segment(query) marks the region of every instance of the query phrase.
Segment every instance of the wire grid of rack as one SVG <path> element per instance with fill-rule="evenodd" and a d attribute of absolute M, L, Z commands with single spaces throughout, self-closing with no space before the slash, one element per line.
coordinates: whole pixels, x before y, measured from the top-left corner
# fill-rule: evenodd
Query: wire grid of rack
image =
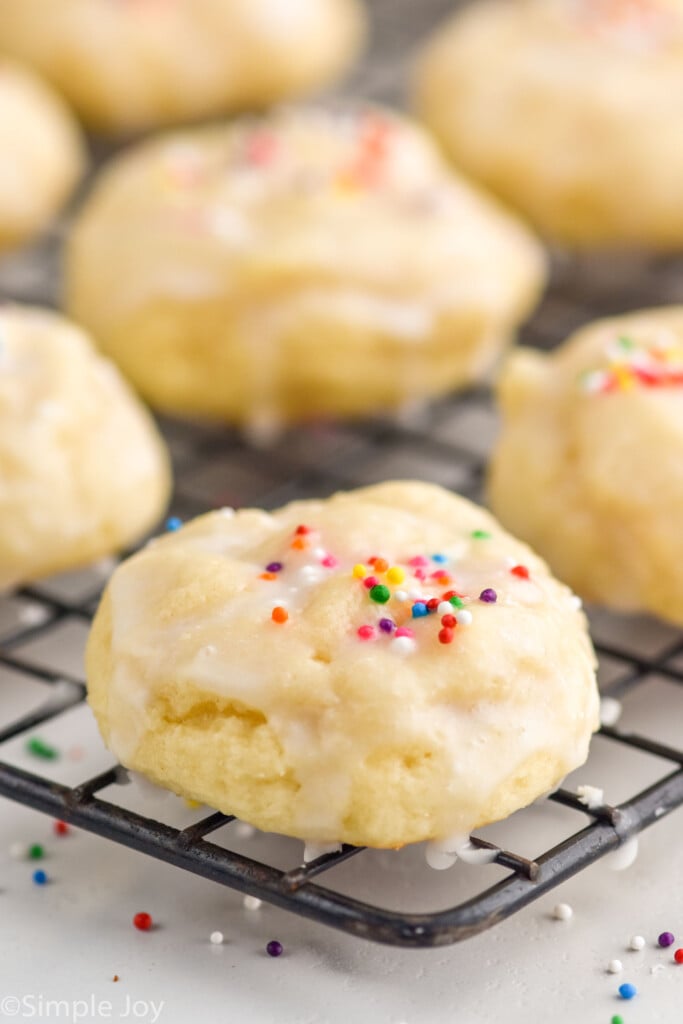
<path fill-rule="evenodd" d="M 320 883 L 319 878 L 342 862 L 364 852 L 349 846 L 286 872 L 211 842 L 207 837 L 234 819 L 215 812 L 186 828 L 177 829 L 124 808 L 97 795 L 122 779 L 117 765 L 77 786 L 66 786 L 3 761 L 1 745 L 12 738 L 32 735 L 34 730 L 85 700 L 83 680 L 34 661 L 24 652 L 59 625 L 89 622 L 97 602 L 96 588 L 76 598 L 50 583 L 25 589 L 12 599 L 33 610 L 29 620 L 18 615 L 0 636 L 0 668 L 18 672 L 50 687 L 51 696 L 32 712 L 11 723 L 0 720 L 0 794 L 202 876 L 323 923 L 370 940 L 407 947 L 429 947 L 455 943 L 495 925 L 683 805 L 683 746 L 673 747 L 657 739 L 605 727 L 602 731 L 618 758 L 622 747 L 637 749 L 662 762 L 659 779 L 621 804 L 588 810 L 573 792 L 562 789 L 546 798 L 573 811 L 576 823 L 564 840 L 533 860 L 474 837 L 474 845 L 493 848 L 497 864 L 508 871 L 502 880 L 459 905 L 433 913 L 399 913 L 361 901 Z M 409 418 L 353 424 L 323 423 L 290 429 L 270 450 L 254 449 L 236 433 L 220 427 L 166 421 L 161 424 L 173 454 L 177 482 L 172 512 L 184 519 L 216 506 L 255 504 L 272 508 L 290 499 L 329 494 L 333 491 L 392 477 L 416 477 L 441 483 L 475 499 L 480 498 L 486 456 L 496 424 L 489 394 L 482 389 L 443 400 Z M 573 263 L 565 258 L 557 260 L 548 296 L 522 336 L 525 343 L 550 348 L 576 325 L 597 315 L 679 299 L 682 293 L 683 271 L 678 260 L 640 261 L 636 259 Z M 376 0 L 374 8 L 382 32 L 378 54 L 357 75 L 351 91 L 379 98 L 396 97 L 398 76 L 404 72 L 403 41 L 451 5 L 439 0 L 421 5 L 419 19 L 409 0 Z M 0 297 L 29 301 L 55 302 L 56 263 L 61 230 L 37 247 L 0 267 Z M 673 638 L 653 656 L 617 639 L 597 646 L 601 657 L 618 659 L 624 668 L 613 694 L 618 698 L 644 685 L 653 673 L 683 685 L 683 637 Z"/>

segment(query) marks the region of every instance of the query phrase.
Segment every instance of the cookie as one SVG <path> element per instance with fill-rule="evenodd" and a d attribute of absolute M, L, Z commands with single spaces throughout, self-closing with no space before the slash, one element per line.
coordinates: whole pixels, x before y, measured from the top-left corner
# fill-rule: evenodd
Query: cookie
<path fill-rule="evenodd" d="M 65 104 L 50 87 L 31 72 L 7 61 L 0 60 L 0 149 L 2 156 L 0 171 L 0 251 L 19 244 L 44 230 L 61 207 L 78 181 L 84 166 L 84 147 L 77 124 Z"/>
<path fill-rule="evenodd" d="M 89 128 L 108 133 L 125 133 L 217 115 L 228 111 L 259 107 L 315 89 L 340 76 L 358 52 L 365 32 L 364 8 L 356 0 L 125 0 L 0 0 L 0 50 L 32 65 L 59 89 Z"/>
<path fill-rule="evenodd" d="M 428 138 L 416 127 L 385 110 L 337 108 L 288 110 L 229 126 L 163 136 L 132 149 L 105 170 L 74 226 L 67 258 L 67 303 L 73 317 L 87 326 L 152 405 L 172 413 L 206 416 L 237 423 L 288 421 L 323 415 L 358 416 L 443 392 L 481 378 L 535 302 L 544 279 L 544 260 L 540 248 L 521 225 L 461 179 L 449 173 Z"/>
<path fill-rule="evenodd" d="M 162 515 L 169 493 L 169 467 L 165 449 L 150 418 L 113 366 L 97 354 L 84 334 L 55 313 L 28 307 L 11 306 L 0 309 L 0 589 L 80 566 L 118 550 L 141 537 Z"/>
<path fill-rule="evenodd" d="M 260 828 L 319 842 L 344 842 L 381 847 L 464 834 L 532 802 L 583 762 L 599 717 L 593 651 L 577 600 L 527 547 L 512 538 L 481 508 L 432 484 L 402 482 L 379 485 L 317 501 L 299 501 L 270 514 L 256 509 L 215 511 L 152 544 L 116 569 L 98 611 L 86 651 L 89 699 L 106 743 L 122 763 L 179 794 L 235 815 Z"/>
<path fill-rule="evenodd" d="M 560 577 L 587 599 L 624 611 L 649 611 L 683 626 L 683 316 L 683 306 L 641 312 L 594 323 L 580 331 L 551 355 L 521 349 L 511 356 L 500 379 L 499 391 L 503 417 L 502 433 L 492 463 L 489 484 L 491 505 L 504 524 L 535 547 Z"/>
<path fill-rule="evenodd" d="M 458 167 L 475 177 L 529 218 L 546 235 L 570 246 L 678 249 L 683 242 L 683 207 L 680 201 L 680 183 L 683 172 L 683 114 L 672 99 L 683 90 L 683 6 L 676 0 L 485 0 L 455 15 L 427 45 L 416 71 L 416 101 L 418 108 Z"/>

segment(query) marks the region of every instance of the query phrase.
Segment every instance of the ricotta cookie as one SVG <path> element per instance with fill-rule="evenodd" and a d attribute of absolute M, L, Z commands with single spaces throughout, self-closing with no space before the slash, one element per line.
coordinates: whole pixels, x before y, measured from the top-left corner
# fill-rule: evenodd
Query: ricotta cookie
<path fill-rule="evenodd" d="M 211 116 L 231 110 L 259 107 L 323 86 L 341 74 L 359 51 L 364 34 L 365 18 L 359 0 L 57 0 L 0 0 L 0 50 L 32 65 L 58 88 L 88 126 L 99 131 L 121 133 Z"/>
<path fill-rule="evenodd" d="M 168 459 L 152 421 L 112 365 L 95 352 L 85 334 L 54 313 L 33 308 L 12 306 L 0 308 L 0 589 L 84 565 L 135 541 L 156 523 L 164 510 L 170 486 Z"/>
<path fill-rule="evenodd" d="M 417 74 L 417 103 L 421 112 L 459 168 L 481 181 L 528 217 L 544 234 L 575 247 L 630 246 L 677 250 L 683 243 L 683 205 L 680 200 L 683 171 L 683 111 L 674 99 L 683 89 L 683 2 L 677 0 L 483 0 L 455 16 L 426 47 Z"/>
<path fill-rule="evenodd" d="M 57 94 L 31 72 L 0 58 L 0 214 L 0 251 L 21 243 L 44 229 L 59 210 L 76 184 L 84 168 L 84 149 L 78 127 L 69 110 Z"/>
<path fill-rule="evenodd" d="M 319 415 L 361 415 L 446 391 L 482 377 L 536 300 L 544 279 L 543 253 L 524 228 L 463 180 L 450 174 L 425 134 L 388 111 L 303 109 L 148 141 L 119 158 L 104 173 L 76 223 L 68 250 L 67 291 L 70 313 L 89 328 L 151 404 L 173 413 L 202 415 L 235 422 L 298 419 Z"/>
<path fill-rule="evenodd" d="M 272 514 L 257 510 L 215 511 L 154 543 L 115 570 L 97 614 L 87 650 L 88 696 L 106 743 L 125 766 L 186 797 L 236 815 L 258 827 L 320 843 L 344 842 L 381 847 L 467 835 L 473 828 L 506 816 L 549 790 L 584 760 L 599 717 L 593 651 L 577 600 L 527 547 L 510 537 L 484 510 L 434 485 L 400 481 L 337 495 L 328 500 L 295 502 Z"/>
<path fill-rule="evenodd" d="M 511 356 L 498 384 L 503 416 L 502 434 L 493 458 L 489 484 L 491 504 L 505 525 L 530 543 L 547 559 L 557 575 L 588 599 L 625 611 L 649 611 L 683 626 L 683 307 L 642 312 L 595 323 L 580 331 L 556 352 L 547 355 L 523 349 Z"/>

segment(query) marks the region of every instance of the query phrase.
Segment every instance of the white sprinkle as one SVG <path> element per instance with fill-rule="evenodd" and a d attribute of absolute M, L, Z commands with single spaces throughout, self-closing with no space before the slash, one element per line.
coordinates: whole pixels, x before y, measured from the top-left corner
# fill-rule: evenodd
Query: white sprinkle
<path fill-rule="evenodd" d="M 570 607 L 574 610 L 579 610 L 583 607 L 583 603 L 581 599 L 578 595 L 572 594 L 570 598 Z"/>
<path fill-rule="evenodd" d="M 603 697 L 600 702 L 600 720 L 602 725 L 607 726 L 615 726 L 621 716 L 623 708 L 621 702 L 615 698 L 607 697 Z"/>
<path fill-rule="evenodd" d="M 629 941 L 629 949 L 633 951 L 642 951 L 646 945 L 646 941 L 644 937 L 640 935 L 633 935 Z"/>
<path fill-rule="evenodd" d="M 438 614 L 442 616 L 448 614 L 453 614 L 454 608 L 449 601 L 442 601 L 438 606 L 437 610 Z"/>
<path fill-rule="evenodd" d="M 49 619 L 50 613 L 47 608 L 37 603 L 27 603 L 20 608 L 17 614 L 18 620 L 21 625 L 29 626 L 40 625 Z"/>
<path fill-rule="evenodd" d="M 245 895 L 243 901 L 243 905 L 245 909 L 252 911 L 259 909 L 262 905 L 262 901 L 258 898 L 251 895 Z"/>
<path fill-rule="evenodd" d="M 400 602 L 404 602 L 408 599 L 408 595 L 406 591 L 400 590 L 396 590 L 393 595 L 394 599 Z"/>
<path fill-rule="evenodd" d="M 399 653 L 404 654 L 408 654 L 413 652 L 415 648 L 415 643 L 412 637 L 401 636 L 399 637 L 394 637 L 391 642 L 391 646 Z"/>
<path fill-rule="evenodd" d="M 567 921 L 573 917 L 573 909 L 569 904 L 563 903 L 559 903 L 553 908 L 552 915 L 556 920 Z"/>
<path fill-rule="evenodd" d="M 10 857 L 15 860 L 23 860 L 27 858 L 28 854 L 28 849 L 26 845 L 20 842 L 13 842 L 9 848 Z"/>
<path fill-rule="evenodd" d="M 458 610 L 455 615 L 456 620 L 460 626 L 468 626 L 472 624 L 473 618 L 472 613 L 468 610 L 463 608 Z"/>
<path fill-rule="evenodd" d="M 308 584 L 312 584 L 321 581 L 323 578 L 324 574 L 318 566 L 310 565 L 305 565 L 298 571 L 298 577 L 301 582 Z"/>
<path fill-rule="evenodd" d="M 408 591 L 408 597 L 412 600 L 423 600 L 422 590 L 418 588 L 413 588 Z"/>
<path fill-rule="evenodd" d="M 224 941 L 224 936 L 222 932 L 218 931 L 213 931 L 210 936 L 210 940 L 211 944 L 216 945 L 221 945 Z"/>
<path fill-rule="evenodd" d="M 324 548 L 320 547 L 315 547 L 312 552 L 313 556 L 321 560 L 327 556 L 327 553 Z"/>
<path fill-rule="evenodd" d="M 239 839 L 250 839 L 254 837 L 256 830 L 253 826 L 245 822 L 238 822 L 235 826 L 235 833 Z"/>
<path fill-rule="evenodd" d="M 655 975 L 660 973 L 664 971 L 666 966 L 660 963 L 652 966 L 650 970 L 651 975 Z"/>
<path fill-rule="evenodd" d="M 226 506 L 218 510 L 218 514 L 225 518 L 229 519 L 234 517 L 235 513 L 234 508 Z"/>
<path fill-rule="evenodd" d="M 614 959 L 609 961 L 606 968 L 608 973 L 613 974 L 617 974 L 622 972 L 623 968 L 622 962 L 618 959 Z"/>
<path fill-rule="evenodd" d="M 315 860 L 322 856 L 332 853 L 338 853 L 341 849 L 341 845 L 339 842 L 329 843 L 321 843 L 313 841 L 304 842 L 303 864 L 305 864 Z"/>
<path fill-rule="evenodd" d="M 604 806 L 604 791 L 600 788 L 589 785 L 582 785 L 577 788 L 577 795 L 580 802 L 590 810 L 594 810 Z"/>

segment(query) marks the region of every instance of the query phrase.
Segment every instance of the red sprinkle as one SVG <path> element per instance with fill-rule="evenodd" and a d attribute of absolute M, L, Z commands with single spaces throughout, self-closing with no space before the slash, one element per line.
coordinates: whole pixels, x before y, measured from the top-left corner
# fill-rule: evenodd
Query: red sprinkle
<path fill-rule="evenodd" d="M 529 572 L 528 568 L 522 565 L 516 565 L 510 570 L 512 574 L 520 578 L 527 579 L 529 578 Z"/>
<path fill-rule="evenodd" d="M 680 948 L 675 951 L 674 956 L 674 961 L 678 964 L 683 964 L 683 948 Z"/>
<path fill-rule="evenodd" d="M 66 836 L 70 831 L 69 827 L 67 823 L 61 820 L 56 820 L 53 825 L 53 829 L 54 833 L 58 836 Z"/>
<path fill-rule="evenodd" d="M 451 628 L 443 627 L 439 632 L 438 636 L 440 643 L 445 644 L 449 644 L 453 641 L 454 637 L 454 632 Z"/>
<path fill-rule="evenodd" d="M 373 576 L 369 576 L 364 579 L 363 583 L 366 589 L 371 590 L 375 586 L 379 584 L 379 582 L 377 578 Z"/>
<path fill-rule="evenodd" d="M 435 611 L 440 603 L 440 599 L 434 598 L 429 600 L 426 604 L 428 611 L 432 612 Z"/>
<path fill-rule="evenodd" d="M 296 535 L 300 536 L 309 534 L 311 532 L 311 528 L 307 526 L 303 525 L 299 525 L 295 531 Z"/>
<path fill-rule="evenodd" d="M 364 625 L 358 628 L 358 636 L 363 640 L 369 640 L 373 638 L 375 633 L 374 628 L 369 625 Z"/>
<path fill-rule="evenodd" d="M 133 921 L 135 928 L 142 931 L 147 931 L 151 929 L 153 924 L 152 918 L 150 914 L 145 912 L 140 912 L 135 914 Z"/>
<path fill-rule="evenodd" d="M 456 618 L 450 614 L 445 614 L 441 620 L 442 625 L 448 629 L 452 629 L 456 628 L 457 622 Z"/>

